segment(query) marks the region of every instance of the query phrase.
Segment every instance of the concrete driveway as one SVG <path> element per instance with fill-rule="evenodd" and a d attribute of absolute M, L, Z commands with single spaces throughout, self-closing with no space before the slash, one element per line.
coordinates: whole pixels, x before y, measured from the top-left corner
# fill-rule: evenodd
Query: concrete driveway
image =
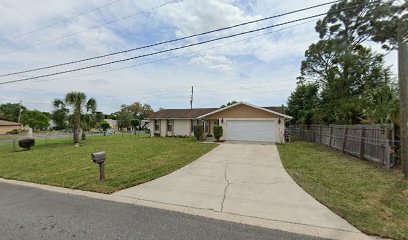
<path fill-rule="evenodd" d="M 283 167 L 276 146 L 272 144 L 232 143 L 224 143 L 192 163 L 168 175 L 144 184 L 120 191 L 114 194 L 143 200 L 201 209 L 209 209 L 213 211 L 276 221 L 314 227 L 348 232 L 359 233 L 359 231 L 343 219 L 318 202 L 297 185 L 286 172 Z"/>

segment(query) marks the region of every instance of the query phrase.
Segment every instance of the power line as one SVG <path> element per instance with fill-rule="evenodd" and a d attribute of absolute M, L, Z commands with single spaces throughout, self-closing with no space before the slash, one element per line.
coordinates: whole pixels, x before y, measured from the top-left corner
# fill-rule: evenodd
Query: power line
<path fill-rule="evenodd" d="M 18 33 L 7 37 L 5 37 L 10 39 L 13 38 L 18 38 L 22 36 L 36 32 L 50 27 L 64 22 L 70 21 L 78 17 L 86 15 L 90 13 L 101 9 L 107 7 L 120 1 L 123 1 L 121 0 L 114 0 L 98 7 L 94 8 L 91 9 L 73 16 L 68 18 L 65 18 L 61 20 L 43 26 L 26 32 L 20 33 Z"/>
<path fill-rule="evenodd" d="M 143 46 L 126 50 L 111 53 L 83 59 L 62 63 L 44 67 L 42 67 L 26 70 L 0 75 L 0 77 L 15 75 L 23 73 L 31 72 L 48 69 L 78 63 L 107 57 L 120 54 L 134 51 L 153 47 L 165 44 L 183 40 L 189 39 L 191 38 L 209 34 L 234 28 L 246 25 L 268 20 L 300 12 L 320 7 L 338 2 L 340 0 L 335 0 L 337 1 L 333 1 L 326 3 L 320 4 L 309 7 L 304 8 L 276 15 L 255 20 L 242 23 L 209 31 L 191 35 L 183 37 L 165 41 Z"/>
<path fill-rule="evenodd" d="M 272 25 L 265 27 L 243 32 L 222 37 L 212 39 L 196 43 L 186 45 L 179 47 L 172 48 L 151 53 L 136 56 L 128 58 L 112 61 L 94 65 L 63 71 L 42 75 L 15 80 L 2 82 L 0 84 L 5 84 L 26 81 L 46 77 L 48 77 L 73 72 L 104 66 L 113 64 L 132 60 L 145 57 L 159 54 L 172 51 L 186 48 L 199 45 L 205 44 L 207 43 L 238 36 L 250 33 L 256 32 L 275 27 L 280 26 L 287 24 L 321 16 L 326 15 L 326 13 L 320 14 L 283 23 Z"/>
<path fill-rule="evenodd" d="M 59 37 L 44 41 L 37 43 L 36 44 L 21 48 L 7 52 L 0 53 L 0 55 L 5 55 L 13 53 L 19 51 L 28 49 L 33 47 L 42 45 L 48 43 L 74 36 L 81 33 L 100 28 L 107 25 L 126 19 L 133 17 L 140 14 L 144 12 L 152 11 L 152 10 L 160 8 L 171 3 L 175 2 L 177 1 L 170 1 L 152 8 L 139 11 L 135 13 L 122 17 L 106 22 L 102 24 L 91 27 L 83 30 L 60 36 Z"/>
<path fill-rule="evenodd" d="M 260 31 L 271 28 L 288 24 L 292 23 L 306 20 L 322 16 L 327 15 L 327 13 L 321 13 L 323 14 L 318 14 L 290 21 L 269 26 L 248 31 L 243 32 L 222 37 L 212 39 L 201 42 L 196 43 L 168 49 L 151 53 L 123 59 L 103 63 L 74 69 L 63 71 L 42 75 L 31 77 L 20 79 L 10 81 L 0 82 L 0 85 L 31 80 L 41 78 L 63 74 L 73 72 L 104 66 L 109 65 L 116 63 L 123 62 L 145 57 L 159 54 L 172 51 L 186 48 L 199 45 L 205 44 L 211 42 L 229 38 L 247 34 Z M 344 8 L 338 11 L 348 10 L 356 7 L 352 7 Z M 357 5 L 357 6 L 359 6 L 363 4 Z"/>
<path fill-rule="evenodd" d="M 315 21 L 313 20 L 309 21 L 308 21 L 293 25 L 274 31 L 272 31 L 242 39 L 235 41 L 229 42 L 224 44 L 218 45 L 203 49 L 186 53 L 173 56 L 152 61 L 145 62 L 128 66 L 111 69 L 103 71 L 100 71 L 92 73 L 78 75 L 74 76 L 50 79 L 36 81 L 39 82 L 52 81 L 64 79 L 74 78 L 78 78 L 82 77 L 95 75 L 110 72 L 126 69 L 140 66 L 155 63 L 169 60 L 189 55 L 206 51 L 225 46 L 245 41 L 252 39 L 263 37 L 267 35 L 281 31 L 282 31 L 308 23 Z"/>

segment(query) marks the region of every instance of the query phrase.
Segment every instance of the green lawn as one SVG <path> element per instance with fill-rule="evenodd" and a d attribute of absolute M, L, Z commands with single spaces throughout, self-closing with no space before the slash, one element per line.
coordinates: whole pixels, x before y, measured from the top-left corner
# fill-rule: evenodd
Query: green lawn
<path fill-rule="evenodd" d="M 91 137 L 78 148 L 73 146 L 72 140 L 67 139 L 61 140 L 38 140 L 35 147 L 28 151 L 13 152 L 12 143 L 0 143 L 0 177 L 63 187 L 106 193 L 111 193 L 132 186 L 146 182 L 170 173 L 197 159 L 217 146 L 216 144 L 203 144 L 192 139 L 182 138 L 150 138 L 125 135 L 126 136 L 117 135 L 102 137 Z M 99 166 L 91 161 L 90 154 L 98 151 L 106 151 L 107 157 L 105 168 L 106 182 L 99 183 Z"/>
<path fill-rule="evenodd" d="M 306 191 L 322 203 L 347 220 L 352 224 L 365 233 L 398 239 L 408 239 L 408 182 L 403 179 L 400 173 L 393 171 L 389 172 L 385 169 L 375 165 L 317 144 L 304 142 L 293 142 L 289 144 L 278 145 L 279 152 L 285 168 L 294 180 Z"/>

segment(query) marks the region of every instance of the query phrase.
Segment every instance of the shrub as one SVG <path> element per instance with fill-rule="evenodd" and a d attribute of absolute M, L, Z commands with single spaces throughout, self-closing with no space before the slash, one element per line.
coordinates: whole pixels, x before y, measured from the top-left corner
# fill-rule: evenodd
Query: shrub
<path fill-rule="evenodd" d="M 167 137 L 180 138 L 187 138 L 190 136 L 184 135 L 172 135 L 174 136 L 169 136 Z"/>
<path fill-rule="evenodd" d="M 18 129 L 14 129 L 8 132 L 6 133 L 9 134 L 19 134 L 19 130 Z"/>
<path fill-rule="evenodd" d="M 35 139 L 27 138 L 26 139 L 22 139 L 18 141 L 18 143 L 19 147 L 30 150 L 35 144 Z"/>
<path fill-rule="evenodd" d="M 203 138 L 203 126 L 201 125 L 196 125 L 198 126 L 194 126 L 194 136 L 195 136 L 197 140 L 202 140 Z"/>
<path fill-rule="evenodd" d="M 221 126 L 215 126 L 213 127 L 214 137 L 215 137 L 218 142 L 219 140 L 223 135 L 223 127 Z"/>
<path fill-rule="evenodd" d="M 156 137 L 160 137 L 160 133 L 156 133 L 155 131 L 154 136 Z"/>
<path fill-rule="evenodd" d="M 106 131 L 110 128 L 111 128 L 110 124 L 106 121 L 102 121 L 100 124 L 101 129 L 103 130 L 104 136 L 106 136 Z"/>
<path fill-rule="evenodd" d="M 130 120 L 130 124 L 134 129 L 136 135 L 136 130 L 137 130 L 140 124 L 140 121 L 137 119 L 132 119 Z"/>

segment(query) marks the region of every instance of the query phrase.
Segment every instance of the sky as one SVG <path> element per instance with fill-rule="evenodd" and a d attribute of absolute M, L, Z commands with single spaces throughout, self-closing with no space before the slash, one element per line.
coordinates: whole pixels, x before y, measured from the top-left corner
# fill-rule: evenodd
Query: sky
<path fill-rule="evenodd" d="M 136 101 L 149 104 L 156 110 L 160 108 L 189 108 L 191 91 L 194 85 L 193 107 L 217 107 L 232 100 L 248 102 L 260 106 L 279 106 L 286 103 L 289 95 L 295 89 L 301 61 L 308 46 L 319 39 L 314 29 L 317 19 L 295 23 L 192 47 L 71 73 L 17 83 L 0 85 L 0 104 L 21 101 L 27 108 L 51 112 L 53 99 L 62 98 L 69 91 L 80 91 L 97 100 L 98 110 L 107 113 L 118 111 L 122 104 L 130 104 Z M 2 0 L 0 4 L 0 74 L 8 73 L 82 59 L 156 43 L 237 24 L 327 2 L 327 0 L 284 0 L 148 0 L 94 0 L 90 1 L 74 0 L 18 0 Z M 327 12 L 329 5 L 319 8 L 224 31 L 86 62 L 45 70 L 0 78 L 1 82 L 35 76 L 129 58 L 167 49 L 178 47 L 232 34 L 281 23 L 304 17 Z M 396 73 L 396 53 L 392 52 L 386 56 L 386 63 Z M 382 52 L 379 46 L 371 43 L 373 49 Z"/>

